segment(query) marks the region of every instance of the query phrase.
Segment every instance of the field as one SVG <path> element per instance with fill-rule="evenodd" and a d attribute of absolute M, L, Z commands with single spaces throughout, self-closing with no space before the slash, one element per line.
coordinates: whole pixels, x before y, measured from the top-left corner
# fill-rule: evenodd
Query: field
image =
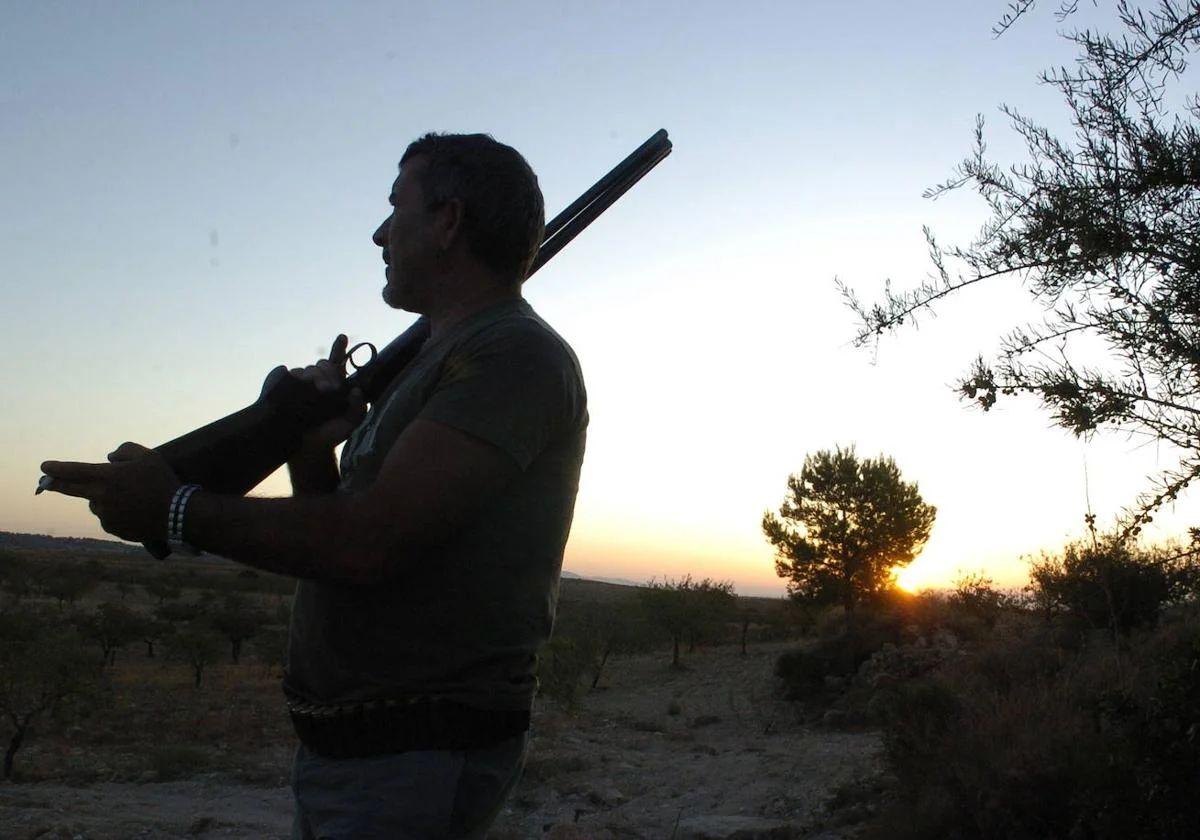
<path fill-rule="evenodd" d="M 1200 760 L 1200 568 L 1192 552 L 1095 543 L 1040 558 L 1025 592 L 999 592 L 984 577 L 963 578 L 952 591 L 915 595 L 889 590 L 851 610 L 735 597 L 722 582 L 686 579 L 637 587 L 568 579 L 563 582 L 558 624 L 539 661 L 540 688 L 525 775 L 494 828 L 494 840 L 529 838 L 850 838 L 900 840 L 952 837 L 1088 837 L 1096 840 L 1200 836 L 1200 804 L 1194 794 Z M 286 778 L 294 742 L 278 688 L 291 582 L 217 561 L 149 562 L 139 554 L 4 544 L 0 541 L 0 738 L 8 747 L 6 781 L 0 783 L 0 838 L 286 837 L 292 808 Z"/>
<path fill-rule="evenodd" d="M 802 723 L 795 704 L 783 700 L 772 668 L 779 655 L 795 643 L 760 638 L 766 625 L 752 624 L 743 656 L 738 625 L 733 622 L 720 640 L 702 640 L 673 668 L 670 639 L 647 638 L 637 651 L 612 653 L 593 690 L 589 670 L 574 701 L 539 697 L 524 778 L 493 831 L 493 838 L 628 838 L 752 836 L 797 837 L 819 831 L 823 807 L 842 783 L 878 772 L 880 741 L 872 731 L 825 731 Z M 103 672 L 102 688 L 91 709 L 73 708 L 34 724 L 16 759 L 15 782 L 0 783 L 0 838 L 287 837 L 292 813 L 287 773 L 295 741 L 282 704 L 277 629 L 274 623 L 248 640 L 238 663 L 232 663 L 227 645 L 195 686 L 194 670 L 162 645 L 148 658 L 146 643 L 126 643 Z M 284 581 L 240 576 L 237 566 L 192 559 L 172 570 L 182 573 L 178 602 L 219 601 L 212 593 L 237 593 L 272 624 L 286 601 Z M 106 555 L 74 549 L 73 563 L 100 562 L 104 580 L 67 609 L 83 614 L 105 602 L 121 602 L 134 611 L 153 611 L 156 598 L 144 588 L 116 584 L 159 575 L 164 568 L 135 553 Z M 561 626 L 569 628 L 591 608 L 607 613 L 636 607 L 636 588 L 566 578 L 562 589 Z M 784 605 L 765 599 L 744 599 L 742 610 L 761 622 Z M 65 562 L 64 555 L 44 548 L 10 549 L 35 563 Z"/>
<path fill-rule="evenodd" d="M 723 836 L 751 828 L 776 832 L 768 836 L 805 836 L 799 829 L 818 824 L 823 806 L 842 782 L 875 772 L 878 765 L 879 737 L 874 733 L 823 731 L 799 723 L 791 704 L 779 700 L 770 672 L 782 642 L 753 646 L 744 658 L 731 645 L 696 653 L 679 672 L 669 667 L 669 652 L 616 659 L 600 689 L 587 695 L 578 710 L 569 714 L 549 702 L 539 701 L 524 778 L 491 835 L 499 840 L 535 837 L 574 838 L 666 838 L 678 828 L 678 837 Z M 40 755 L 64 749 L 77 775 L 71 780 L 0 786 L 0 836 L 16 838 L 84 837 L 88 838 L 287 837 L 292 804 L 285 784 L 292 740 L 273 681 L 245 672 L 240 696 L 276 710 L 251 727 L 249 713 L 225 714 L 213 707 L 234 681 L 215 683 L 205 702 L 187 703 L 190 711 L 156 727 L 149 714 L 139 732 L 111 733 L 110 745 L 51 743 L 29 748 Z M 155 734 L 191 723 L 197 738 L 182 738 L 171 745 L 158 744 Z M 192 689 L 184 678 L 172 694 L 187 699 Z M 222 739 L 208 745 L 206 731 Z M 227 741 L 237 733 L 248 741 Z"/>

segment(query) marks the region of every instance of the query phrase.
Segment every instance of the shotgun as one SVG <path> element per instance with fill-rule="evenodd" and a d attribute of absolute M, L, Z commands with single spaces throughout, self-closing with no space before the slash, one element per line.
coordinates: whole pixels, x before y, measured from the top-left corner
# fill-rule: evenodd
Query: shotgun
<path fill-rule="evenodd" d="M 306 431 L 346 412 L 348 391 L 359 386 L 367 402 L 374 403 L 419 350 L 429 334 L 428 319 L 421 317 L 379 352 L 367 342 L 356 346 L 370 349 L 370 359 L 348 376 L 340 392 L 320 392 L 315 386 L 290 375 L 286 366 L 275 367 L 268 375 L 258 399 L 245 408 L 156 447 L 184 483 L 194 483 L 216 493 L 243 495 L 281 466 L 297 450 Z M 672 144 L 665 129 L 659 130 L 546 225 L 544 239 L 525 279 L 538 270 L 671 152 Z M 146 550 L 160 560 L 172 553 L 167 543 L 145 543 Z"/>

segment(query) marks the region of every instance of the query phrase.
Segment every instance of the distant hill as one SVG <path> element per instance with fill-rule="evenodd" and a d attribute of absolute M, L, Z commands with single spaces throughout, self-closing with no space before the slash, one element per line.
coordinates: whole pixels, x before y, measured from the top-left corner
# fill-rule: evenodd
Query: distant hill
<path fill-rule="evenodd" d="M 5 548 L 64 551 L 69 550 L 126 554 L 142 550 L 140 546 L 135 546 L 118 541 L 76 537 L 57 537 L 49 535 L 28 534 L 0 531 L 0 549 Z"/>
<path fill-rule="evenodd" d="M 131 562 L 157 566 L 160 562 L 150 557 L 141 546 L 112 540 L 75 537 L 61 537 L 0 531 L 0 550 L 6 549 L 103 554 L 125 564 Z M 563 580 L 559 597 L 564 601 L 590 601 L 615 602 L 633 599 L 645 583 L 626 579 L 601 577 L 587 578 L 566 570 L 562 575 Z M 176 567 L 185 566 L 208 570 L 225 569 L 231 574 L 244 567 L 223 558 L 205 554 L 200 557 L 174 558 L 169 562 Z M 755 603 L 764 608 L 773 608 L 781 599 L 750 596 L 738 596 L 742 603 Z"/>
<path fill-rule="evenodd" d="M 623 586 L 638 587 L 645 586 L 644 582 L 635 581 L 623 578 L 601 577 L 587 577 L 568 571 L 563 571 L 560 576 L 564 579 L 573 579 L 595 581 Z"/>

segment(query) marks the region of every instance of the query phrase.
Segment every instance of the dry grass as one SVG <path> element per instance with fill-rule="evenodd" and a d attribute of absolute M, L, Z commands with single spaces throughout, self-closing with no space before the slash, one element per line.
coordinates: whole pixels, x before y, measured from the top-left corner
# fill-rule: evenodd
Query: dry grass
<path fill-rule="evenodd" d="M 190 671 L 182 665 L 127 652 L 109 671 L 103 704 L 74 719 L 37 727 L 16 759 L 22 780 L 65 780 L 76 784 L 100 781 L 154 781 L 187 778 L 204 773 L 222 773 L 250 783 L 277 785 L 284 781 L 294 736 L 283 705 L 278 677 L 256 662 L 219 664 L 207 671 L 202 686 L 196 689 Z"/>

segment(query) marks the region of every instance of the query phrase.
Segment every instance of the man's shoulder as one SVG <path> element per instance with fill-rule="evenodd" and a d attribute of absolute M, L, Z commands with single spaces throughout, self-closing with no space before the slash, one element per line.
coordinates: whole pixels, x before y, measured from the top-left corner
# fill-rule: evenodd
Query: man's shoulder
<path fill-rule="evenodd" d="M 570 344 L 526 302 L 522 300 L 498 315 L 465 339 L 462 345 L 463 350 L 486 346 L 497 349 L 545 356 L 548 361 L 568 365 L 578 374 L 580 370 L 578 359 Z"/>

